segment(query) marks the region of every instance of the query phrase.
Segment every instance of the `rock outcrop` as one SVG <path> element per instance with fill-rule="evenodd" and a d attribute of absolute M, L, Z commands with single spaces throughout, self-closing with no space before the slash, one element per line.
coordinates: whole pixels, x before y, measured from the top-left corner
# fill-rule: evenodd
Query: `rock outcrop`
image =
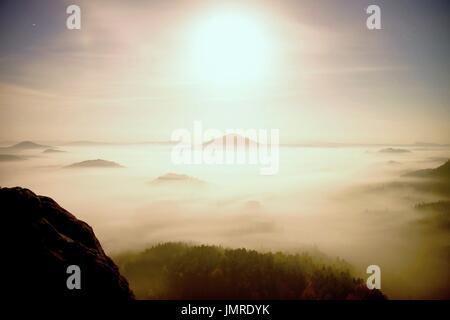
<path fill-rule="evenodd" d="M 2 264 L 5 269 L 2 286 L 3 292 L 12 297 L 19 299 L 23 298 L 44 299 L 53 298 L 57 299 L 72 298 L 126 300 L 134 298 L 127 281 L 119 272 L 118 268 L 114 263 L 105 253 L 90 226 L 61 207 L 51 198 L 37 195 L 27 189 L 16 187 L 14 188 L 0 188 L 0 201 L 2 228 Z M 69 290 L 66 283 L 71 274 L 67 274 L 67 268 L 71 265 L 77 265 L 80 269 L 81 289 L 75 289 Z"/>

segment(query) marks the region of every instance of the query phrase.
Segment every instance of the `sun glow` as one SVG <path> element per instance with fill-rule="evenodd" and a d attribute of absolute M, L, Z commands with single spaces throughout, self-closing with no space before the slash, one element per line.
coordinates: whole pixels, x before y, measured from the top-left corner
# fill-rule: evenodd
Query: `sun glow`
<path fill-rule="evenodd" d="M 269 33 L 262 22 L 257 17 L 245 12 L 229 11 L 218 11 L 210 14 L 202 18 L 194 27 L 189 36 L 190 65 L 191 73 L 197 81 L 213 84 L 227 85 L 249 83 L 253 84 L 264 79 L 269 71 L 269 66 L 271 62 L 273 45 L 271 44 Z"/>

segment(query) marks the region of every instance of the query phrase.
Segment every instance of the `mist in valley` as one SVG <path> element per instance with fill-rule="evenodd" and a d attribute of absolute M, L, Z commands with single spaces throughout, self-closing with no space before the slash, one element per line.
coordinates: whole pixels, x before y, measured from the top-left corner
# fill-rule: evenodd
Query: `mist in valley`
<path fill-rule="evenodd" d="M 449 147 L 405 147 L 409 152 L 380 152 L 380 146 L 336 147 L 280 147 L 279 173 L 272 176 L 259 175 L 259 165 L 173 165 L 170 160 L 171 145 L 161 144 L 109 145 L 65 145 L 53 147 L 63 152 L 44 152 L 40 149 L 9 150 L 8 154 L 15 155 L 0 162 L 0 184 L 7 187 L 22 186 L 54 199 L 63 207 L 91 225 L 108 254 L 115 256 L 128 252 L 137 252 L 163 242 L 181 242 L 216 245 L 232 248 L 249 248 L 261 251 L 281 251 L 289 253 L 308 251 L 319 251 L 331 257 L 340 257 L 351 264 L 356 275 L 365 279 L 367 266 L 375 264 L 382 268 L 382 291 L 390 298 L 450 298 L 450 247 L 448 205 L 450 198 L 448 180 L 444 180 L 443 187 L 435 188 L 433 183 L 423 186 L 421 178 L 404 176 L 410 171 L 438 167 L 450 159 Z M 119 166 L 82 166 L 70 167 L 73 163 L 101 159 L 113 162 Z M 432 205 L 440 201 L 443 205 Z"/>

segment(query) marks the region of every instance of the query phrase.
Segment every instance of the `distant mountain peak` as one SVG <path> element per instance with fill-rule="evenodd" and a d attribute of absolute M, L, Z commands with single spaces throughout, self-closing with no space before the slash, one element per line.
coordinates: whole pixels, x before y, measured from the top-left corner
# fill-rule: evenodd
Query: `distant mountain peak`
<path fill-rule="evenodd" d="M 38 144 L 31 141 L 23 141 L 14 145 L 9 147 L 9 148 L 16 149 L 45 149 L 50 147 L 50 146 Z"/>
<path fill-rule="evenodd" d="M 200 185 L 205 184 L 205 182 L 199 179 L 183 174 L 179 174 L 171 172 L 169 173 L 168 173 L 158 177 L 152 181 L 155 185 L 156 184 L 179 182 L 189 184 L 193 184 Z"/>
<path fill-rule="evenodd" d="M 385 148 L 378 151 L 381 153 L 409 153 L 412 151 L 405 149 L 397 148 L 393 148 L 391 147 L 389 148 Z"/>
<path fill-rule="evenodd" d="M 123 166 L 115 162 L 101 159 L 96 159 L 94 160 L 87 160 L 71 164 L 71 165 L 65 167 L 68 168 L 123 168 Z"/>
<path fill-rule="evenodd" d="M 258 142 L 255 141 L 247 137 L 234 133 L 230 133 L 214 139 L 212 139 L 204 143 L 203 142 L 203 146 L 208 146 L 213 144 L 216 145 L 224 145 L 224 146 L 229 143 L 231 143 L 237 146 L 258 146 Z"/>
<path fill-rule="evenodd" d="M 57 149 L 49 148 L 47 149 L 46 149 L 42 152 L 45 153 L 64 153 L 65 151 Z"/>

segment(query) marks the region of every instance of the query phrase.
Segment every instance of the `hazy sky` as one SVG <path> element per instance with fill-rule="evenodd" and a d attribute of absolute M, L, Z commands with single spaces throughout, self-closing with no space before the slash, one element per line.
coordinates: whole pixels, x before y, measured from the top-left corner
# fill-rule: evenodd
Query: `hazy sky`
<path fill-rule="evenodd" d="M 182 127 L 191 128 L 194 120 L 202 120 L 205 126 L 221 129 L 234 128 L 280 128 L 281 143 L 314 141 L 376 143 L 450 142 L 450 1 L 331 1 L 325 0 L 303 1 L 177 1 L 173 0 L 145 1 L 59 1 L 1 0 L 0 5 L 0 140 L 82 140 L 127 141 L 168 140 L 173 130 Z M 367 30 L 365 9 L 370 3 L 381 6 L 382 30 Z M 66 30 L 66 7 L 70 4 L 81 5 L 82 30 Z"/>

